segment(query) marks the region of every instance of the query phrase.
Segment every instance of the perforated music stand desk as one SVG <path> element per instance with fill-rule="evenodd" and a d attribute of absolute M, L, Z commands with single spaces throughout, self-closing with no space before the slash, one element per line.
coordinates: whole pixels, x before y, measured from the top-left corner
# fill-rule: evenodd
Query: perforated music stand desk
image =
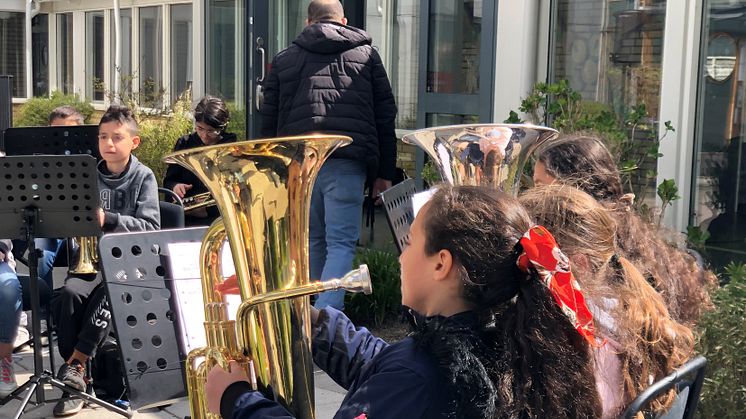
<path fill-rule="evenodd" d="M 33 241 L 38 237 L 44 238 L 86 236 L 99 236 L 101 231 L 97 214 L 99 199 L 96 160 L 88 155 L 55 156 L 41 155 L 37 156 L 17 156 L 0 158 L 0 177 L 2 184 L 0 191 L 0 238 L 23 238 L 29 242 L 29 257 L 30 287 L 33 313 L 32 322 L 34 345 L 34 374 L 28 381 L 2 400 L 3 405 L 29 388 L 14 418 L 19 418 L 35 392 L 39 404 L 44 404 L 44 384 L 49 384 L 128 417 L 127 412 L 70 387 L 55 379 L 51 372 L 43 370 L 40 336 L 40 307 L 38 291 L 37 253 Z"/>
<path fill-rule="evenodd" d="M 170 286 L 169 243 L 201 242 L 206 232 L 206 226 L 197 228 L 114 234 L 102 236 L 99 246 L 103 276 L 111 306 L 114 326 L 118 336 L 120 353 L 130 394 L 130 407 L 135 410 L 145 407 L 158 405 L 187 395 L 182 365 L 186 355 L 177 337 L 179 326 Z M 202 328 L 202 324 L 190 324 L 189 327 Z"/>
<path fill-rule="evenodd" d="M 98 125 L 81 125 L 79 126 L 55 126 L 7 128 L 4 133 L 4 152 L 9 156 L 48 154 L 49 155 L 74 155 L 85 154 L 93 156 L 100 161 L 98 145 Z"/>

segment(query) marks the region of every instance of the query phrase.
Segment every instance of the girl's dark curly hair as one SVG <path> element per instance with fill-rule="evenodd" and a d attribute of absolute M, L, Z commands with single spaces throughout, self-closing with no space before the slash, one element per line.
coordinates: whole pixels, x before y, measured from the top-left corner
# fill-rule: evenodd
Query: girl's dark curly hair
<path fill-rule="evenodd" d="M 569 136 L 562 136 L 545 148 L 539 150 L 536 156 L 536 161 L 542 163 L 547 173 L 565 184 L 570 184 L 589 194 L 599 201 L 620 199 L 624 193 L 615 161 L 603 143 L 597 138 L 579 135 L 571 135 Z"/>
<path fill-rule="evenodd" d="M 433 355 L 451 386 L 455 398 L 454 417 L 507 418 L 532 418 L 599 417 L 602 411 L 596 388 L 589 346 L 563 313 L 535 274 L 527 275 L 517 268 L 516 261 L 520 251 L 518 241 L 531 225 L 528 214 L 515 198 L 498 191 L 477 187 L 443 187 L 439 188 L 425 208 L 423 227 L 426 236 L 425 253 L 432 254 L 444 249 L 451 253 L 463 280 L 463 297 L 473 308 L 474 321 L 449 325 L 449 319 L 429 322 L 429 326 L 415 334 L 415 339 Z"/>
<path fill-rule="evenodd" d="M 696 260 L 685 251 L 666 242 L 663 237 L 668 235 L 658 227 L 646 221 L 630 208 L 629 202 L 624 198 L 619 174 L 613 157 L 598 138 L 580 135 L 562 136 L 555 142 L 537 153 L 536 159 L 544 165 L 546 171 L 559 183 L 573 186 L 587 193 L 613 211 L 613 215 L 618 225 L 616 239 L 621 252 L 638 267 L 644 276 L 663 297 L 669 311 L 675 319 L 689 326 L 693 326 L 704 310 L 712 308 L 708 290 L 718 281 L 712 272 L 697 266 Z"/>

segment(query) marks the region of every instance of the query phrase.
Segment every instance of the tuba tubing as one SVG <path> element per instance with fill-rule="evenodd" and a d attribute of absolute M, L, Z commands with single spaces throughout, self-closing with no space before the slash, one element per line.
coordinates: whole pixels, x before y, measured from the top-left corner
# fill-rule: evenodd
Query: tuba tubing
<path fill-rule="evenodd" d="M 167 163 L 181 165 L 194 173 L 202 181 L 213 198 L 222 217 L 209 228 L 203 240 L 200 261 L 205 314 L 206 347 L 188 353 L 186 371 L 191 413 L 194 419 L 220 417 L 208 411 L 203 395 L 207 372 L 216 364 L 226 368 L 228 360 L 236 360 L 249 374 L 252 364 L 256 374 L 256 388 L 269 393 L 298 419 L 315 418 L 309 295 L 330 289 L 370 292 L 370 281 L 366 266 L 338 280 L 311 282 L 309 277 L 308 230 L 311 191 L 321 165 L 337 147 L 351 143 L 350 137 L 318 134 L 305 136 L 268 139 L 209 146 L 175 152 L 165 157 Z M 242 302 L 235 321 L 229 320 L 222 295 L 215 288 L 223 282 L 220 259 L 223 243 L 227 238 L 236 270 L 236 278 Z"/>
<path fill-rule="evenodd" d="M 98 273 L 97 267 L 99 262 L 99 258 L 97 249 L 98 243 L 98 238 L 94 236 L 88 237 L 76 237 L 75 239 L 79 246 L 76 262 L 71 264 L 68 273 L 75 275 L 93 275 Z"/>

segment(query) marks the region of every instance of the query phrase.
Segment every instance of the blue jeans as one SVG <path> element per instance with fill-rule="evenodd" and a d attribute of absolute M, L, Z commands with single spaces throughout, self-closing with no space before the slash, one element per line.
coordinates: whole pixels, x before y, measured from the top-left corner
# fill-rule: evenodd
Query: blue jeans
<path fill-rule="evenodd" d="M 365 163 L 347 159 L 329 159 L 322 166 L 313 189 L 310 212 L 309 232 L 310 275 L 312 280 L 319 279 L 323 281 L 335 278 L 340 278 L 351 270 L 360 230 L 362 206 L 364 199 L 364 191 L 366 176 L 366 167 Z M 343 310 L 345 291 L 339 290 L 321 293 L 315 304 L 316 309 L 331 306 L 339 310 Z"/>
<path fill-rule="evenodd" d="M 58 239 L 39 238 L 34 240 L 35 247 L 42 252 L 41 256 L 38 260 L 37 268 L 39 278 L 45 282 L 46 282 L 51 290 L 53 287 L 53 279 L 52 275 L 54 263 L 58 256 L 60 256 L 60 251 L 66 247 L 66 240 Z"/>
<path fill-rule="evenodd" d="M 19 324 L 22 305 L 22 287 L 15 272 L 6 262 L 0 262 L 0 343 L 12 343 L 14 342 Z"/>

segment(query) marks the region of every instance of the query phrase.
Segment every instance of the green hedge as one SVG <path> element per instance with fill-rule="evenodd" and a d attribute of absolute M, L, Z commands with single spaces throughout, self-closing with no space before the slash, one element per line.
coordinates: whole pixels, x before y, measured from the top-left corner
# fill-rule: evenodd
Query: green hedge
<path fill-rule="evenodd" d="M 141 116 L 139 120 L 141 143 L 134 153 L 142 163 L 151 168 L 156 176 L 159 185 L 161 185 L 165 174 L 166 164 L 162 162 L 165 155 L 173 151 L 174 146 L 179 137 L 191 132 L 193 128 L 193 119 L 190 112 L 191 102 L 189 97 L 185 96 L 175 103 L 170 113 L 163 116 Z"/>
<path fill-rule="evenodd" d="M 746 265 L 731 262 L 725 270 L 726 283 L 713 293 L 712 298 L 715 307 L 713 311 L 704 314 L 698 325 L 700 332 L 698 351 L 707 358 L 708 363 L 706 376 L 698 411 L 701 418 L 732 418 L 743 417 L 746 412 L 746 351 L 744 347 L 746 343 Z"/>
<path fill-rule="evenodd" d="M 378 327 L 399 317 L 401 304 L 400 266 L 397 255 L 389 252 L 363 248 L 358 251 L 354 265 L 367 264 L 370 271 L 373 290 L 372 295 L 356 294 L 348 293 L 345 305 L 345 313 L 355 322 L 370 326 Z"/>
<path fill-rule="evenodd" d="M 57 107 L 66 105 L 75 107 L 85 118 L 85 123 L 96 123 L 99 121 L 90 121 L 91 116 L 94 112 L 94 108 L 90 103 L 80 99 L 77 95 L 71 94 L 64 94 L 59 91 L 55 91 L 48 97 L 35 97 L 30 99 L 20 107 L 18 116 L 13 125 L 18 127 L 29 126 L 47 126 L 49 121 L 49 115 Z"/>

